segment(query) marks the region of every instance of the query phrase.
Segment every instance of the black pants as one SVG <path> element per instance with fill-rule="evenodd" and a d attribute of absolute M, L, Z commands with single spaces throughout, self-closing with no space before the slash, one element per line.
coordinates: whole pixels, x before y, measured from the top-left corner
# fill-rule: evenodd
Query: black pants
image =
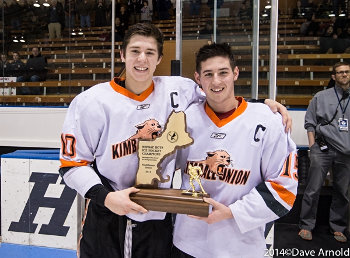
<path fill-rule="evenodd" d="M 318 144 L 316 142 L 310 149 L 310 167 L 307 181 L 307 185 L 303 196 L 300 217 L 300 223 L 299 225 L 301 229 L 313 230 L 316 223 L 317 210 L 320 192 L 328 171 L 332 167 L 333 177 L 333 183 L 332 200 L 329 217 L 329 224 L 332 231 L 345 232 L 347 227 L 348 209 L 349 202 L 348 195 L 348 188 L 350 184 L 350 157 L 341 153 L 330 146 L 328 152 L 322 152 Z"/>
<path fill-rule="evenodd" d="M 124 245 L 125 231 L 128 217 L 124 216 L 120 216 L 113 213 L 106 208 L 96 204 L 95 202 L 90 201 L 80 244 L 80 258 L 124 258 Z M 171 215 L 167 214 L 164 220 L 153 220 L 142 222 L 131 221 L 133 225 L 132 232 L 132 258 L 163 258 L 170 257 L 172 242 L 172 224 Z"/>

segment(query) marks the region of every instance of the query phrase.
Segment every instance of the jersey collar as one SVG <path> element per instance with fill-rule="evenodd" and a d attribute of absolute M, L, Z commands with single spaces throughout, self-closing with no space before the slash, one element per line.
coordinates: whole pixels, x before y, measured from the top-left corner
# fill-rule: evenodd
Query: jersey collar
<path fill-rule="evenodd" d="M 153 79 L 151 85 L 143 92 L 139 95 L 136 94 L 128 90 L 117 83 L 119 81 L 125 81 L 125 78 L 114 78 L 114 79 L 110 81 L 110 84 L 113 89 L 117 92 L 123 95 L 136 101 L 140 101 L 141 102 L 145 100 L 154 90 L 154 84 Z"/>
<path fill-rule="evenodd" d="M 233 113 L 233 114 L 226 118 L 221 120 L 216 116 L 215 112 L 211 109 L 207 103 L 206 101 L 205 105 L 205 111 L 211 120 L 217 127 L 221 127 L 225 125 L 233 120 L 244 112 L 247 107 L 247 103 L 244 99 L 243 97 L 237 97 L 235 98 L 241 102 L 241 103 Z"/>

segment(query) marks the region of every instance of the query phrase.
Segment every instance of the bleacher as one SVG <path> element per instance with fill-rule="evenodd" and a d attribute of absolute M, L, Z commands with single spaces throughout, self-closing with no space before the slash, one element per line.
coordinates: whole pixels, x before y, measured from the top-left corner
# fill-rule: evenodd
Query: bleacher
<path fill-rule="evenodd" d="M 71 35 L 71 31 L 65 30 L 61 39 L 48 40 L 47 35 L 22 45 L 19 53 L 24 60 L 31 54 L 31 47 L 39 47 L 42 54 L 48 58 L 48 70 L 47 81 L 38 83 L 18 83 L 14 82 L 0 83 L 0 88 L 15 87 L 32 87 L 39 86 L 43 88 L 43 96 L 0 95 L 1 104 L 19 104 L 23 105 L 40 103 L 68 105 L 75 95 L 101 81 L 109 81 L 111 74 L 111 42 L 101 40 L 99 36 L 102 32 L 108 32 L 112 28 L 108 27 L 93 27 L 89 30 L 80 30 L 83 34 Z M 281 18 L 279 21 L 277 55 L 277 100 L 283 104 L 292 107 L 306 107 L 314 94 L 318 91 L 323 89 L 328 84 L 333 64 L 338 61 L 345 61 L 350 59 L 350 54 L 320 54 L 320 37 L 300 37 L 298 32 L 303 19 Z M 241 21 L 235 17 L 218 18 L 218 33 L 217 41 L 229 43 L 235 55 L 240 71 L 240 75 L 236 84 L 237 94 L 249 97 L 251 92 L 252 52 L 252 28 L 251 21 Z M 269 47 L 269 24 L 261 24 L 259 42 L 259 98 L 267 97 L 268 89 L 270 45 Z M 183 19 L 183 39 L 195 41 L 200 38 L 200 33 L 209 17 L 193 19 Z M 166 40 L 175 40 L 176 20 L 153 21 L 163 31 Z M 116 42 L 115 47 L 115 74 L 121 73 L 122 65 L 119 54 L 120 52 L 121 42 Z"/>

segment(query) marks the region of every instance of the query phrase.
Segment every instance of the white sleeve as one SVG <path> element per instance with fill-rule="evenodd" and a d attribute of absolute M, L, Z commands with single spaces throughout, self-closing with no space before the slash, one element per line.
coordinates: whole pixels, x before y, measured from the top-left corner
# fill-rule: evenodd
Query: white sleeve
<path fill-rule="evenodd" d="M 187 107 L 185 107 L 185 110 L 192 104 L 204 102 L 205 100 L 205 95 L 203 91 L 193 80 L 186 78 L 180 77 L 184 80 L 183 81 L 181 85 L 183 93 L 184 92 L 183 96 L 187 99 Z"/>
<path fill-rule="evenodd" d="M 296 148 L 294 143 L 287 134 L 283 132 L 282 121 L 279 125 L 275 123 L 274 126 L 270 126 L 266 136 L 263 141 L 263 148 L 261 160 L 261 172 L 263 181 L 255 187 L 246 195 L 242 199 L 237 201 L 229 206 L 241 232 L 243 233 L 262 226 L 287 214 L 292 207 L 296 198 L 297 188 L 297 161 Z"/>
<path fill-rule="evenodd" d="M 91 166 L 91 164 L 94 160 L 94 153 L 97 147 L 100 137 L 103 125 L 103 121 L 101 121 L 101 113 L 97 104 L 91 102 L 85 94 L 82 95 L 75 98 L 68 109 L 64 123 L 61 138 L 60 162 L 61 161 L 60 171 L 66 184 L 77 191 L 80 195 L 85 196 L 85 193 L 93 186 L 97 184 L 101 184 L 101 180 Z"/>

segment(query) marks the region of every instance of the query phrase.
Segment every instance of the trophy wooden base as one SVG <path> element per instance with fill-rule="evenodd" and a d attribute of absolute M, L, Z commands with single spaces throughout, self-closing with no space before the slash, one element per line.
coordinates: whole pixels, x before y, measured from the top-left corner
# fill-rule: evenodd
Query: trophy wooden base
<path fill-rule="evenodd" d="M 195 197 L 191 195 L 185 195 L 181 192 L 184 190 L 174 189 L 142 189 L 136 193 L 130 194 L 130 199 L 143 207 L 148 210 L 168 212 L 171 213 L 178 213 L 206 217 L 209 215 L 209 204 L 204 201 L 202 196 Z"/>

